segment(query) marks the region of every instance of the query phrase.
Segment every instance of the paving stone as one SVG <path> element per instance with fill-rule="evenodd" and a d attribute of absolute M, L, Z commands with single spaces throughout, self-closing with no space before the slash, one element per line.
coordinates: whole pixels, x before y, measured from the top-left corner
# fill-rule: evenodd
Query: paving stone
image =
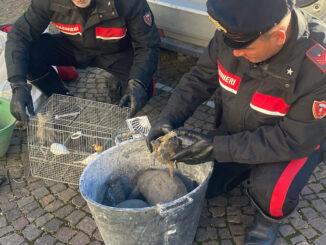
<path fill-rule="evenodd" d="M 323 218 L 317 218 L 315 219 L 314 219 L 309 222 L 313 227 L 314 228 L 316 229 L 323 234 L 325 234 L 326 232 L 326 220 Z"/>
<path fill-rule="evenodd" d="M 35 201 L 32 202 L 26 205 L 22 208 L 23 213 L 26 213 L 24 214 L 31 212 L 31 211 L 36 209 L 39 208 L 39 204 Z"/>
<path fill-rule="evenodd" d="M 55 212 L 55 215 L 58 217 L 63 218 L 70 214 L 74 209 L 75 208 L 71 205 L 67 205 L 59 209 Z"/>
<path fill-rule="evenodd" d="M 97 228 L 93 235 L 94 238 L 99 241 L 103 241 L 103 239 L 98 229 Z"/>
<path fill-rule="evenodd" d="M 30 184 L 29 183 L 29 188 L 31 191 L 44 187 L 44 182 L 42 180 L 38 179 L 36 179 L 38 180 L 34 182 Z"/>
<path fill-rule="evenodd" d="M 207 208 L 208 207 L 203 207 L 201 211 L 201 214 L 199 214 L 203 217 L 210 217 L 212 215 Z"/>
<path fill-rule="evenodd" d="M 211 215 L 215 218 L 216 217 L 222 217 L 224 216 L 226 212 L 224 207 L 211 207 L 213 208 L 209 208 L 209 211 L 213 214 Z"/>
<path fill-rule="evenodd" d="M 65 218 L 71 225 L 76 225 L 86 214 L 86 213 L 80 210 L 76 210 L 74 211 L 73 211 L 70 215 Z"/>
<path fill-rule="evenodd" d="M 31 222 L 32 222 L 36 219 L 41 216 L 45 213 L 45 210 L 41 208 L 37 208 L 26 215 L 28 220 Z"/>
<path fill-rule="evenodd" d="M 241 215 L 241 210 L 238 208 L 230 206 L 227 206 L 227 215 L 230 216 L 239 215 L 237 216 Z"/>
<path fill-rule="evenodd" d="M 308 201 L 304 200 L 300 200 L 297 206 L 297 210 L 298 209 L 309 206 L 309 205 Z"/>
<path fill-rule="evenodd" d="M 27 196 L 29 197 L 25 197 L 17 201 L 18 206 L 21 208 L 26 205 L 33 202 L 34 200 L 35 199 L 31 196 Z"/>
<path fill-rule="evenodd" d="M 0 244 L 3 245 L 15 245 L 20 244 L 24 242 L 24 238 L 23 237 L 19 235 L 14 233 L 15 234 L 10 234 L 4 237 L 0 238 Z"/>
<path fill-rule="evenodd" d="M 216 239 L 217 237 L 217 233 L 216 229 L 212 228 L 206 228 L 208 229 L 200 228 L 197 232 L 196 237 L 196 241 L 200 242 L 211 239 Z M 214 237 L 211 237 L 212 236 Z"/>
<path fill-rule="evenodd" d="M 232 235 L 243 235 L 244 233 L 244 227 L 240 225 L 232 224 L 230 224 L 229 227 Z"/>
<path fill-rule="evenodd" d="M 19 209 L 12 209 L 14 210 L 10 210 L 7 214 L 7 221 L 10 222 L 11 222 L 24 215 L 22 213 Z"/>
<path fill-rule="evenodd" d="M 0 217 L 0 228 L 6 226 L 7 224 L 7 222 L 5 218 L 4 217 Z"/>
<path fill-rule="evenodd" d="M 35 241 L 34 245 L 51 245 L 55 244 L 56 240 L 57 239 L 49 235 L 45 235 L 39 238 Z"/>
<path fill-rule="evenodd" d="M 89 243 L 90 241 L 89 237 L 86 234 L 82 232 L 79 232 L 71 239 L 70 244 L 73 245 L 84 245 Z"/>
<path fill-rule="evenodd" d="M 294 218 L 296 219 L 291 219 L 290 221 L 293 227 L 295 227 L 297 229 L 309 228 L 307 227 L 309 226 L 307 222 L 299 218 Z"/>
<path fill-rule="evenodd" d="M 250 227 L 253 223 L 254 219 L 254 216 L 248 215 L 241 215 L 241 221 L 246 227 Z"/>
<path fill-rule="evenodd" d="M 88 234 L 92 234 L 97 227 L 95 221 L 89 217 L 86 217 L 84 218 L 78 223 L 77 228 L 83 231 Z"/>
<path fill-rule="evenodd" d="M 11 210 L 17 208 L 17 203 L 13 202 L 5 202 L 7 203 L 2 203 L 0 206 L 2 212 L 5 213 L 6 213 Z"/>
<path fill-rule="evenodd" d="M 41 188 L 36 189 L 33 191 L 32 192 L 36 199 L 38 200 L 44 197 L 45 196 L 46 196 L 50 193 L 46 187 L 42 186 Z"/>
<path fill-rule="evenodd" d="M 40 200 L 40 205 L 41 203 L 42 207 L 45 207 L 50 203 L 55 200 L 55 197 L 51 194 L 48 195 L 44 197 Z"/>
<path fill-rule="evenodd" d="M 300 242 L 302 242 L 306 239 L 301 235 L 294 237 L 290 239 L 292 243 L 292 244 L 296 244 Z"/>
<path fill-rule="evenodd" d="M 101 245 L 103 244 L 97 241 L 94 241 L 89 244 L 91 245 Z"/>
<path fill-rule="evenodd" d="M 286 237 L 295 233 L 297 232 L 293 229 L 293 227 L 289 225 L 282 225 L 281 227 L 280 225 L 279 232 L 283 235 L 281 236 Z"/>
<path fill-rule="evenodd" d="M 252 215 L 254 215 L 254 211 L 255 212 L 253 207 L 251 206 L 246 206 L 248 207 L 243 207 L 242 210 L 243 210 L 243 214 Z"/>
<path fill-rule="evenodd" d="M 315 193 L 319 193 L 320 191 L 324 190 L 324 187 L 319 183 L 315 183 L 317 184 L 310 184 L 308 185 L 310 189 L 312 189 Z"/>
<path fill-rule="evenodd" d="M 199 227 L 206 227 L 211 226 L 221 228 L 226 227 L 226 223 L 224 218 L 212 218 L 204 217 L 200 217 L 199 223 Z"/>
<path fill-rule="evenodd" d="M 0 229 L 0 237 L 1 237 L 9 233 L 10 232 L 11 232 L 15 229 L 11 226 L 6 226 L 1 228 Z"/>
<path fill-rule="evenodd" d="M 221 245 L 233 245 L 233 242 L 230 240 L 222 240 L 221 243 Z"/>
<path fill-rule="evenodd" d="M 312 208 L 308 207 L 309 208 L 302 208 L 301 210 L 302 212 L 308 220 L 318 217 L 318 215 Z"/>
<path fill-rule="evenodd" d="M 218 245 L 220 244 L 216 241 L 209 241 L 207 242 L 203 242 L 200 244 L 205 245 Z"/>
<path fill-rule="evenodd" d="M 317 199 L 317 195 L 315 194 L 312 194 L 304 196 L 304 200 L 305 199 L 310 201 L 311 200 Z"/>
<path fill-rule="evenodd" d="M 274 243 L 276 245 L 288 245 L 288 244 L 282 237 L 278 237 Z"/>
<path fill-rule="evenodd" d="M 68 242 L 77 232 L 77 231 L 67 227 L 63 227 L 57 232 L 56 237 L 57 239 L 65 243 L 69 243 Z"/>
<path fill-rule="evenodd" d="M 57 184 L 57 182 L 52 180 L 44 180 L 44 184 L 45 183 L 47 187 L 50 187 L 56 184 Z"/>
<path fill-rule="evenodd" d="M 314 245 L 325 245 L 326 243 L 326 234 L 323 234 L 323 235 L 316 239 L 314 243 Z"/>
<path fill-rule="evenodd" d="M 67 188 L 65 184 L 61 183 L 59 183 L 55 185 L 50 188 L 51 190 L 51 192 L 55 194 L 64 190 Z"/>
<path fill-rule="evenodd" d="M 77 196 L 72 199 L 72 203 L 78 207 L 79 207 L 79 208 L 84 206 L 86 203 L 86 202 L 82 196 L 80 195 Z"/>
<path fill-rule="evenodd" d="M 229 223 L 234 223 L 238 224 L 241 223 L 241 216 L 239 215 L 229 215 L 231 216 L 227 216 L 227 219 Z"/>
<path fill-rule="evenodd" d="M 27 240 L 31 241 L 38 237 L 38 236 L 43 232 L 34 225 L 32 224 L 28 225 L 22 232 L 22 233 L 26 239 L 29 239 Z"/>
<path fill-rule="evenodd" d="M 68 201 L 76 195 L 76 191 L 73 190 L 69 188 L 65 190 L 59 193 L 58 192 L 58 196 L 63 202 L 67 202 Z"/>
<path fill-rule="evenodd" d="M 53 214 L 48 213 L 44 214 L 45 215 L 39 217 L 35 220 L 35 224 L 39 227 L 43 226 L 45 224 L 55 216 L 51 215 Z"/>
<path fill-rule="evenodd" d="M 14 189 L 13 192 L 16 198 L 21 198 L 31 195 L 31 193 L 25 188 L 21 188 L 17 189 Z M 3 189 L 4 187 L 2 186 L 1 188 Z"/>
<path fill-rule="evenodd" d="M 50 233 L 56 232 L 63 223 L 61 220 L 55 219 L 53 219 L 47 223 L 44 227 L 45 231 L 49 232 Z"/>
<path fill-rule="evenodd" d="M 218 233 L 221 239 L 230 239 L 232 237 L 229 230 L 226 228 L 221 228 L 223 229 L 218 229 Z"/>
<path fill-rule="evenodd" d="M 25 217 L 21 217 L 16 220 L 12 222 L 13 227 L 14 225 L 15 230 L 21 230 L 25 228 L 29 223 L 29 222 Z"/>
<path fill-rule="evenodd" d="M 229 202 L 232 206 L 239 207 L 245 206 L 248 205 L 249 201 L 247 197 L 245 196 L 237 196 L 235 197 L 231 197 L 229 201 Z"/>
<path fill-rule="evenodd" d="M 309 245 L 311 244 L 306 241 L 304 241 L 297 244 L 298 245 Z"/>
<path fill-rule="evenodd" d="M 307 228 L 309 229 L 304 229 L 299 231 L 308 239 L 311 239 L 317 235 L 319 234 L 313 229 L 311 228 Z"/>
<path fill-rule="evenodd" d="M 223 196 L 219 196 L 208 200 L 209 204 L 212 206 L 218 206 L 223 207 L 227 205 L 227 198 L 226 198 Z"/>
<path fill-rule="evenodd" d="M 64 203 L 63 202 L 59 200 L 56 200 L 54 201 L 45 207 L 45 210 L 49 212 L 53 212 L 55 211 L 64 205 Z"/>
<path fill-rule="evenodd" d="M 324 201 L 319 199 L 317 200 L 313 200 L 311 201 L 314 208 L 320 212 L 326 211 L 326 205 Z"/>

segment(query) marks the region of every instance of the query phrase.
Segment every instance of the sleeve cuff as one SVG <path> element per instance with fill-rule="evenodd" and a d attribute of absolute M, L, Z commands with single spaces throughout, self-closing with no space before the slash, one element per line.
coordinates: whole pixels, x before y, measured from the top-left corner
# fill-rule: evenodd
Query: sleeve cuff
<path fill-rule="evenodd" d="M 228 136 L 218 136 L 214 137 L 214 152 L 216 161 L 221 162 L 233 162 L 233 160 L 230 153 L 229 145 L 229 141 L 230 137 Z"/>

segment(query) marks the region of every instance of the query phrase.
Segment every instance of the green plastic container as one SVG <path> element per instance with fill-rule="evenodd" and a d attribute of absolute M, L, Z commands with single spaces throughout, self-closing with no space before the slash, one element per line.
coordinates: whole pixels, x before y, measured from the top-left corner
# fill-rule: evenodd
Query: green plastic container
<path fill-rule="evenodd" d="M 4 156 L 9 148 L 10 142 L 16 120 L 12 115 L 10 112 L 10 100 L 0 97 L 0 157 Z"/>

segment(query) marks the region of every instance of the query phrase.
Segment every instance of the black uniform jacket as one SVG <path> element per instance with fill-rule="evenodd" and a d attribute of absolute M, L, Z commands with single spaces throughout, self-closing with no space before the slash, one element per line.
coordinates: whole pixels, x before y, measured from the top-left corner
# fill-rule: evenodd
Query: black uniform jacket
<path fill-rule="evenodd" d="M 14 76 L 19 76 L 26 77 L 29 52 L 29 47 L 31 43 L 39 38 L 50 22 L 76 47 L 75 54 L 77 61 L 83 63 L 85 58 L 90 59 L 98 55 L 107 54 L 113 54 L 108 60 L 108 65 L 114 62 L 123 52 L 131 49 L 133 43 L 134 53 L 134 61 L 129 75 L 130 79 L 137 79 L 149 86 L 151 85 L 152 77 L 157 67 L 160 43 L 160 39 L 154 21 L 153 17 L 146 0 L 93 0 L 94 8 L 86 19 L 81 13 L 80 9 L 73 4 L 72 0 L 32 0 L 31 4 L 27 11 L 21 16 L 13 26 L 8 35 L 5 53 L 8 75 L 8 79 Z"/>
<path fill-rule="evenodd" d="M 200 104 L 212 96 L 217 87 L 221 88 L 223 111 L 221 121 L 231 135 L 214 137 L 214 150 L 216 160 L 222 162 L 233 162 L 254 164 L 263 163 L 283 162 L 304 157 L 312 153 L 326 136 L 326 117 L 318 119 L 325 115 L 326 93 L 326 25 L 317 19 L 310 16 L 300 10 L 294 9 L 293 14 L 293 25 L 294 31 L 291 38 L 277 55 L 260 64 L 253 64 L 243 58 L 233 56 L 232 50 L 224 44 L 221 32 L 216 32 L 209 45 L 195 67 L 183 77 L 169 100 L 168 104 L 163 110 L 160 117 L 165 117 L 175 122 L 175 127 L 181 126 Z"/>

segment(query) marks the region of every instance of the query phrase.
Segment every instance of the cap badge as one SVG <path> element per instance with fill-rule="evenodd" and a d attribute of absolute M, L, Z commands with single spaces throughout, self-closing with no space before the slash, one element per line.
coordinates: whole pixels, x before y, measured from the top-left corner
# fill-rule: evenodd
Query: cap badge
<path fill-rule="evenodd" d="M 219 31 L 224 31 L 222 32 L 227 33 L 227 29 L 221 25 L 219 21 L 218 21 L 213 18 L 208 14 L 208 17 L 209 19 L 215 26 Z"/>
<path fill-rule="evenodd" d="M 313 107 L 312 109 L 314 118 L 317 119 L 321 119 L 326 116 L 326 101 L 314 101 L 313 103 Z"/>

